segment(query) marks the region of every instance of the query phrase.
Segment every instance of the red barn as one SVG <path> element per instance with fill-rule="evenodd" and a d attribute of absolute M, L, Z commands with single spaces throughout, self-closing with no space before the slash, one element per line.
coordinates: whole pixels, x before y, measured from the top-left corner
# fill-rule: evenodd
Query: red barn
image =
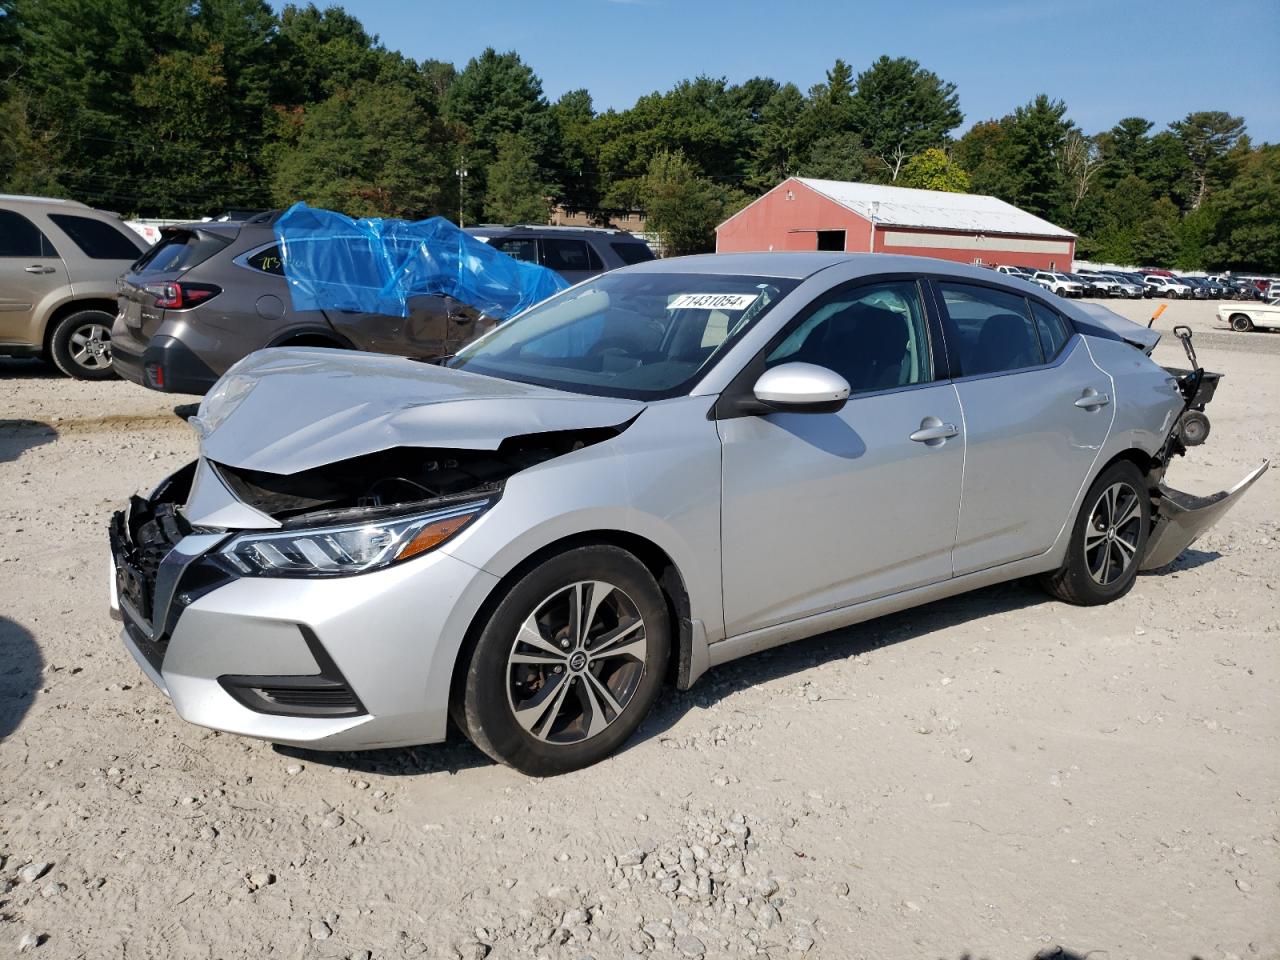
<path fill-rule="evenodd" d="M 850 182 L 791 177 L 718 226 L 716 251 L 720 253 L 781 250 L 798 251 L 818 250 L 904 254 L 991 265 L 1011 264 L 1043 269 L 1071 270 L 1076 236 L 1061 228 L 994 197 Z"/>

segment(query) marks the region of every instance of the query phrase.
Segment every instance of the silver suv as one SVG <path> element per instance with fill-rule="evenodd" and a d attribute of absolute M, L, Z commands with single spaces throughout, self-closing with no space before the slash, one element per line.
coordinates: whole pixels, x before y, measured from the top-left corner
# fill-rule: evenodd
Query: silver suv
<path fill-rule="evenodd" d="M 0 355 L 37 356 L 52 360 L 63 373 L 79 379 L 104 379 L 112 377 L 110 333 L 116 310 L 116 280 L 146 250 L 146 242 L 123 223 L 118 215 L 97 210 L 74 201 L 0 194 Z"/>

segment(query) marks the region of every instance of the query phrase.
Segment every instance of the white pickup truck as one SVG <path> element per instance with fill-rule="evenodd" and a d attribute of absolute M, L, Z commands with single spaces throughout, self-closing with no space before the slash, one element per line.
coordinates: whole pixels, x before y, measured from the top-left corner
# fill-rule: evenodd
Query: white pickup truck
<path fill-rule="evenodd" d="M 1246 332 L 1256 329 L 1269 329 L 1280 328 L 1280 299 L 1273 299 L 1267 302 L 1247 303 L 1221 303 L 1217 311 L 1218 317 L 1225 322 L 1236 332 Z"/>

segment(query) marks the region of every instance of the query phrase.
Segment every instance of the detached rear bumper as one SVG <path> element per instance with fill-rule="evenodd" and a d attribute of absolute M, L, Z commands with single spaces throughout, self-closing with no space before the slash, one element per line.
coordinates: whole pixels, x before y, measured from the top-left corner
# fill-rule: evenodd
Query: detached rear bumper
<path fill-rule="evenodd" d="M 1161 496 L 1156 511 L 1153 528 L 1140 569 L 1147 570 L 1160 568 L 1172 562 L 1225 514 L 1269 467 L 1269 461 L 1263 461 L 1259 466 L 1229 490 L 1201 497 L 1173 489 L 1161 483 L 1159 487 Z"/>

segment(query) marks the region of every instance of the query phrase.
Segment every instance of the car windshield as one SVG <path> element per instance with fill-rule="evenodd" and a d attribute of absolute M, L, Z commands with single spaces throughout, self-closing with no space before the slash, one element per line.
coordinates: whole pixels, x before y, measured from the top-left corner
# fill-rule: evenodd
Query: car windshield
<path fill-rule="evenodd" d="M 448 365 L 475 373 L 580 393 L 648 400 L 680 395 L 736 340 L 800 282 L 793 279 L 708 274 L 629 272 L 605 274 L 579 285 L 523 313 L 459 352 Z"/>

